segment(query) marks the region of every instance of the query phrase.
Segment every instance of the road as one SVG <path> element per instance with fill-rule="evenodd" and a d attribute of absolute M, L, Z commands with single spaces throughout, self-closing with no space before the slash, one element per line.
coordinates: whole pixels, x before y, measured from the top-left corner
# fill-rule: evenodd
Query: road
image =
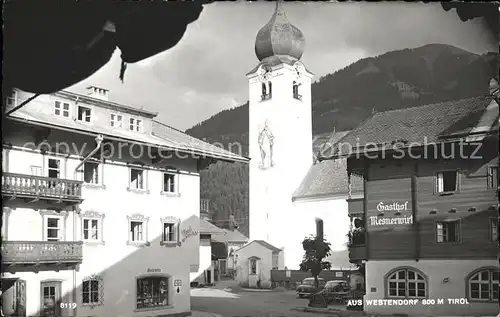
<path fill-rule="evenodd" d="M 200 288 L 191 290 L 191 306 L 193 310 L 218 314 L 224 317 L 236 317 L 234 316 L 244 317 L 248 316 L 255 317 L 277 317 L 281 316 L 292 317 L 294 316 L 299 317 L 328 317 L 329 314 L 321 313 L 302 312 L 294 310 L 294 308 L 303 307 L 307 306 L 308 299 L 298 299 L 295 292 L 279 292 L 271 291 L 249 292 L 243 291 L 235 293 L 215 288 Z"/>

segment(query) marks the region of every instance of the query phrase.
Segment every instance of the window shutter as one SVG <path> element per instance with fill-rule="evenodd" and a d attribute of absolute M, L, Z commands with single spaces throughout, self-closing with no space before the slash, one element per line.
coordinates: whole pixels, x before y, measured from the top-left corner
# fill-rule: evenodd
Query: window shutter
<path fill-rule="evenodd" d="M 487 167 L 487 188 L 492 188 L 493 183 L 492 182 L 493 174 L 492 176 L 493 171 L 491 167 Z"/>
<path fill-rule="evenodd" d="M 434 190 L 434 194 L 437 194 L 438 193 L 440 188 L 440 184 L 442 180 L 442 173 L 437 173 L 435 177 L 435 183 Z"/>
<path fill-rule="evenodd" d="M 178 244 L 182 243 L 181 242 L 180 233 L 181 230 L 180 229 L 181 222 L 179 219 L 177 223 L 175 227 L 174 225 L 175 234 Z"/>

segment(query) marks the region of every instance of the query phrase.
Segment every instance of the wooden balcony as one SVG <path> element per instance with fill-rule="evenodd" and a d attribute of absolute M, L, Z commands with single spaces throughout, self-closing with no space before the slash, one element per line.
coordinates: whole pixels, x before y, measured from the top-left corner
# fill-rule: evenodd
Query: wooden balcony
<path fill-rule="evenodd" d="M 69 206 L 79 205 L 82 201 L 81 194 L 82 181 L 71 180 L 10 173 L 4 173 L 2 176 L 2 196 L 4 200 L 4 205 L 8 207 L 24 207 L 38 209 L 64 209 Z"/>
<path fill-rule="evenodd" d="M 82 242 L 50 241 L 3 241 L 1 246 L 2 256 L 2 268 L 4 272 L 27 272 L 52 271 L 67 270 L 75 268 L 82 263 L 83 257 Z"/>
<path fill-rule="evenodd" d="M 348 247 L 349 253 L 349 259 L 352 261 L 357 261 L 366 260 L 367 254 L 366 249 L 366 245 L 352 245 Z"/>

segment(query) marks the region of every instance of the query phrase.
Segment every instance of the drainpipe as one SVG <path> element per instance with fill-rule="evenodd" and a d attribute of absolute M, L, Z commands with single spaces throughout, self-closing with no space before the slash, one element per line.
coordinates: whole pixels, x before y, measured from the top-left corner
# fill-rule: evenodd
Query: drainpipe
<path fill-rule="evenodd" d="M 77 175 L 76 177 L 79 168 L 93 155 L 100 149 L 104 138 L 103 137 L 100 133 L 95 139 L 97 144 L 95 149 L 82 160 L 77 166 L 74 171 L 74 177 L 76 181 Z"/>
<path fill-rule="evenodd" d="M 82 160 L 77 166 L 74 171 L 74 178 L 76 181 L 78 171 L 81 166 L 100 149 L 104 138 L 100 133 L 95 139 L 97 144 L 95 149 Z M 73 302 L 76 303 L 77 301 L 77 282 L 76 269 L 73 269 Z M 73 212 L 73 241 L 75 242 L 77 239 L 77 235 L 76 230 L 77 232 L 76 219 L 76 213 L 79 212 L 76 208 Z M 77 316 L 76 307 L 73 311 L 73 316 Z M 75 101 L 78 102 L 78 99 Z"/>

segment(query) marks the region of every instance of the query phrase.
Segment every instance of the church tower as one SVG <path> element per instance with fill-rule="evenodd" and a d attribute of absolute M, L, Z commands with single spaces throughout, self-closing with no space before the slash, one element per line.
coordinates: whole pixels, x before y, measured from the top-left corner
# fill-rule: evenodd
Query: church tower
<path fill-rule="evenodd" d="M 293 213 L 292 195 L 312 164 L 312 127 L 311 84 L 313 75 L 300 60 L 305 49 L 305 38 L 302 32 L 289 22 L 282 7 L 282 1 L 277 1 L 274 13 L 269 21 L 257 34 L 255 45 L 255 52 L 259 62 L 254 69 L 247 74 L 249 85 L 249 154 L 251 159 L 249 169 L 249 198 L 250 240 L 264 240 L 278 247 L 284 247 L 285 261 L 286 262 L 287 235 L 293 234 L 291 227 L 286 225 Z"/>

